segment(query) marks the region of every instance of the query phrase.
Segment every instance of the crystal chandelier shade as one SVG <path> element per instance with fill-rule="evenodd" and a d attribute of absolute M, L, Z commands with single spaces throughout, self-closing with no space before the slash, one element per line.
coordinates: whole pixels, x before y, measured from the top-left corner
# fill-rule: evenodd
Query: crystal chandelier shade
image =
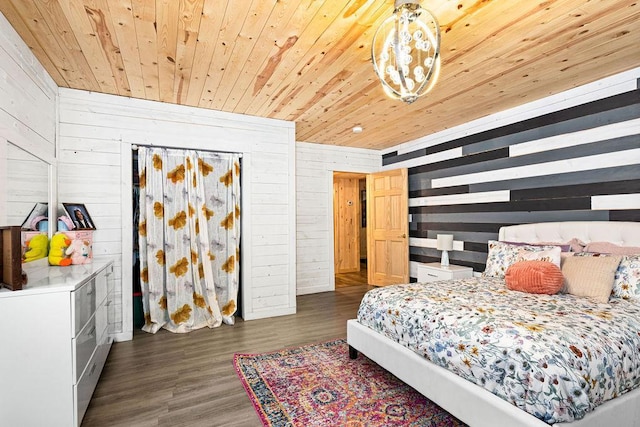
<path fill-rule="evenodd" d="M 374 68 L 388 96 L 410 103 L 414 102 L 418 97 L 427 93 L 434 85 L 438 77 L 440 69 L 440 32 L 438 23 L 433 15 L 418 4 L 410 1 L 396 0 L 394 14 L 383 22 L 374 35 L 372 46 L 372 59 Z"/>

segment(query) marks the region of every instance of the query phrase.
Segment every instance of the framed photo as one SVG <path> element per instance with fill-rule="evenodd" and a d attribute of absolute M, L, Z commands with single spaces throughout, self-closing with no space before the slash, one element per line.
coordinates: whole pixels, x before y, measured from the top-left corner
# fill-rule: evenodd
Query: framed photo
<path fill-rule="evenodd" d="M 84 204 L 74 203 L 62 203 L 65 211 L 68 217 L 73 223 L 75 227 L 74 230 L 96 230 L 95 225 L 88 212 Z"/>
<path fill-rule="evenodd" d="M 29 230 L 37 230 L 37 223 L 33 223 L 36 218 L 41 219 L 47 219 L 48 215 L 48 203 L 36 203 L 35 205 L 29 214 L 25 219 L 21 227 L 22 229 Z"/>

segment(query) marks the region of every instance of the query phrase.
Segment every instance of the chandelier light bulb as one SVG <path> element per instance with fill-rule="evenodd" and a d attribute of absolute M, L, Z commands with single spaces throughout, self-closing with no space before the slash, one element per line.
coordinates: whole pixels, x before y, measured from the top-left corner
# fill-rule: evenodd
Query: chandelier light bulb
<path fill-rule="evenodd" d="M 434 16 L 413 0 L 395 0 L 395 9 L 393 15 L 385 20 L 375 33 L 372 45 L 372 60 L 375 71 L 382 84 L 385 91 L 390 97 L 409 103 L 414 102 L 418 97 L 427 93 L 433 86 L 438 78 L 440 67 L 440 32 L 438 23 Z"/>

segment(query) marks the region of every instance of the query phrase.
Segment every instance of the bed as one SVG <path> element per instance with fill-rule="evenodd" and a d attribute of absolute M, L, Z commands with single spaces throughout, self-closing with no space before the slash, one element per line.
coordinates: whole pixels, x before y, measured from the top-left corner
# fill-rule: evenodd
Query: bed
<path fill-rule="evenodd" d="M 543 421 L 544 414 L 532 415 L 484 388 L 441 366 L 447 365 L 441 360 L 436 364 L 419 354 L 418 350 L 408 348 L 398 342 L 415 347 L 415 340 L 395 337 L 390 338 L 361 323 L 356 318 L 347 322 L 347 339 L 352 357 L 362 353 L 470 426 L 533 426 L 543 427 L 551 424 L 558 426 L 593 427 L 607 425 L 640 426 L 640 387 L 627 391 L 593 408 L 587 408 L 582 418 L 566 422 Z M 552 222 L 502 227 L 499 233 L 499 241 L 536 243 L 545 242 L 567 242 L 576 238 L 584 243 L 595 242 L 607 242 L 621 246 L 640 246 L 640 223 L 628 222 Z M 629 382 L 640 383 L 640 357 L 637 344 L 635 349 L 625 350 L 627 358 L 632 361 L 625 369 L 631 372 Z M 388 288 L 391 296 L 403 287 L 413 289 L 421 284 L 406 284 Z M 455 285 L 467 290 L 473 285 L 472 278 Z M 627 301 L 621 301 L 618 306 L 631 313 L 638 308 L 624 305 Z M 485 279 L 478 278 L 482 286 L 494 286 Z M 441 282 L 442 292 L 441 297 L 447 297 L 445 283 Z M 637 327 L 632 318 L 630 328 Z M 603 394 L 609 386 L 604 385 Z M 366 323 L 366 315 L 361 320 Z M 574 351 L 581 351 L 574 347 Z"/>

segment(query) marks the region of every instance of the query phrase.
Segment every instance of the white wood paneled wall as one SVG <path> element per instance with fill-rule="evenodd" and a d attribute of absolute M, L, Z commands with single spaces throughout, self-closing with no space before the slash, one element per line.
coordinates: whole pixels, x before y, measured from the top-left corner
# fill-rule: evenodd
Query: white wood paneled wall
<path fill-rule="evenodd" d="M 380 171 L 382 161 L 380 151 L 298 142 L 296 146 L 297 241 L 297 295 L 331 291 L 335 289 L 334 266 L 333 199 L 333 171 L 368 173 Z"/>
<path fill-rule="evenodd" d="M 117 286 L 123 314 L 120 339 L 128 339 L 132 333 L 131 278 L 132 253 L 131 156 L 132 145 L 147 145 L 242 153 L 242 312 L 245 320 L 295 313 L 296 254 L 295 235 L 295 132 L 293 123 L 155 102 L 60 88 L 59 159 L 59 200 L 65 202 L 85 203 L 98 228 L 94 238 L 94 250 L 97 256 L 105 255 L 122 257 L 116 264 L 117 276 L 122 279 Z"/>
<path fill-rule="evenodd" d="M 29 181 L 27 171 L 24 177 L 6 177 L 10 169 L 4 164 L 0 164 L 0 225 L 20 225 L 36 201 L 54 203 L 54 199 L 49 199 L 48 194 L 54 195 L 53 180 L 48 175 L 55 173 L 55 150 L 57 86 L 37 60 L 30 50 L 1 13 L 0 16 L 0 159 L 5 159 L 9 156 L 16 157 L 16 153 L 7 152 L 7 141 L 40 159 L 47 174 Z M 13 210 L 17 206 L 20 212 L 7 212 L 8 206 Z M 26 160 L 27 156 L 17 155 Z M 16 188 L 16 178 L 20 184 Z M 53 167 L 44 166 L 45 162 Z"/>

